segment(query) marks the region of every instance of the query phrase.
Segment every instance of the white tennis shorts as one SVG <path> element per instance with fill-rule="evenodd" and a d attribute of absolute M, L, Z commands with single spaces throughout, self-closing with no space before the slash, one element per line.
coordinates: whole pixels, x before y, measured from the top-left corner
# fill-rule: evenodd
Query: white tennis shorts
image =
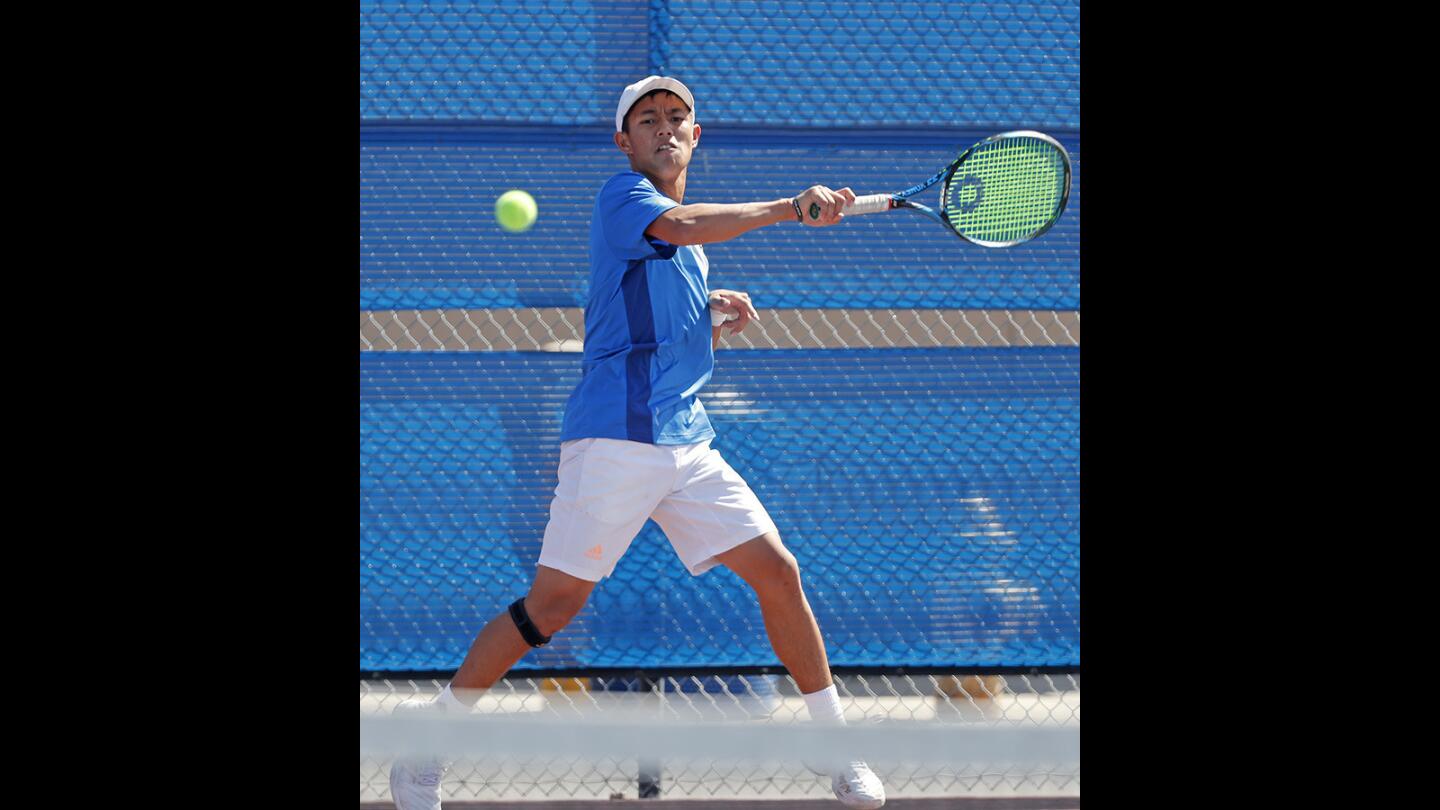
<path fill-rule="evenodd" d="M 696 576 L 719 564 L 714 556 L 777 528 L 748 484 L 706 441 L 687 445 L 658 445 L 614 439 L 592 438 L 562 442 L 556 489 L 538 563 L 593 582 L 609 576 L 647 519 L 654 518 L 691 574 Z"/>

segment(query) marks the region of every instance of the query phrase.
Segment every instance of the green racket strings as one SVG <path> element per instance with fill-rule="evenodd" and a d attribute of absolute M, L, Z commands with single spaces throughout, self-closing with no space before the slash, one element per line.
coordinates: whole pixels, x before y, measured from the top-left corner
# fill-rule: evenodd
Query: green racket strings
<path fill-rule="evenodd" d="M 1066 189 L 1065 157 L 1051 144 L 1035 138 L 1024 137 L 1003 139 L 982 145 L 960 165 L 946 183 L 943 213 L 958 233 L 970 240 L 1001 243 L 1023 240 L 1048 227 L 1059 214 Z"/>

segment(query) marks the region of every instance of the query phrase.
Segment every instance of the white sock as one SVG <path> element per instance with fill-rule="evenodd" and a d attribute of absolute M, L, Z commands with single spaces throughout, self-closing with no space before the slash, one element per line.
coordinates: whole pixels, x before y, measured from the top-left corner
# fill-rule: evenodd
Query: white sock
<path fill-rule="evenodd" d="M 447 684 L 443 691 L 439 694 L 434 702 L 445 706 L 447 710 L 458 711 L 464 713 L 469 713 L 472 707 L 459 699 L 451 690 L 451 686 Z"/>
<path fill-rule="evenodd" d="M 834 683 L 820 691 L 802 695 L 812 720 L 816 722 L 831 724 L 845 725 L 844 715 Z"/>

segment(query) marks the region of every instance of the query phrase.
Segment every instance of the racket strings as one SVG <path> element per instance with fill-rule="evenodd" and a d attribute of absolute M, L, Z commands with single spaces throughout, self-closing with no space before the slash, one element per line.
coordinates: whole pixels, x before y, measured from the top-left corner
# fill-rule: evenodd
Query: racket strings
<path fill-rule="evenodd" d="M 944 214 L 957 232 L 972 240 L 1002 243 L 1024 240 L 1045 229 L 1058 217 L 1066 186 L 1064 156 L 1052 144 L 1033 138 L 1011 138 L 984 145 L 962 163 L 946 182 L 943 201 Z"/>

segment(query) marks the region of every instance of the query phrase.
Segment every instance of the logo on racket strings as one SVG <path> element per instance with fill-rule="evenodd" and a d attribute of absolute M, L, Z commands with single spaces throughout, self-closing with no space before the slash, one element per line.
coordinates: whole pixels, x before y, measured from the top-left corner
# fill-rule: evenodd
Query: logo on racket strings
<path fill-rule="evenodd" d="M 980 178 L 974 175 L 967 175 L 951 188 L 951 198 L 961 214 L 971 214 L 983 199 L 983 183 Z"/>

